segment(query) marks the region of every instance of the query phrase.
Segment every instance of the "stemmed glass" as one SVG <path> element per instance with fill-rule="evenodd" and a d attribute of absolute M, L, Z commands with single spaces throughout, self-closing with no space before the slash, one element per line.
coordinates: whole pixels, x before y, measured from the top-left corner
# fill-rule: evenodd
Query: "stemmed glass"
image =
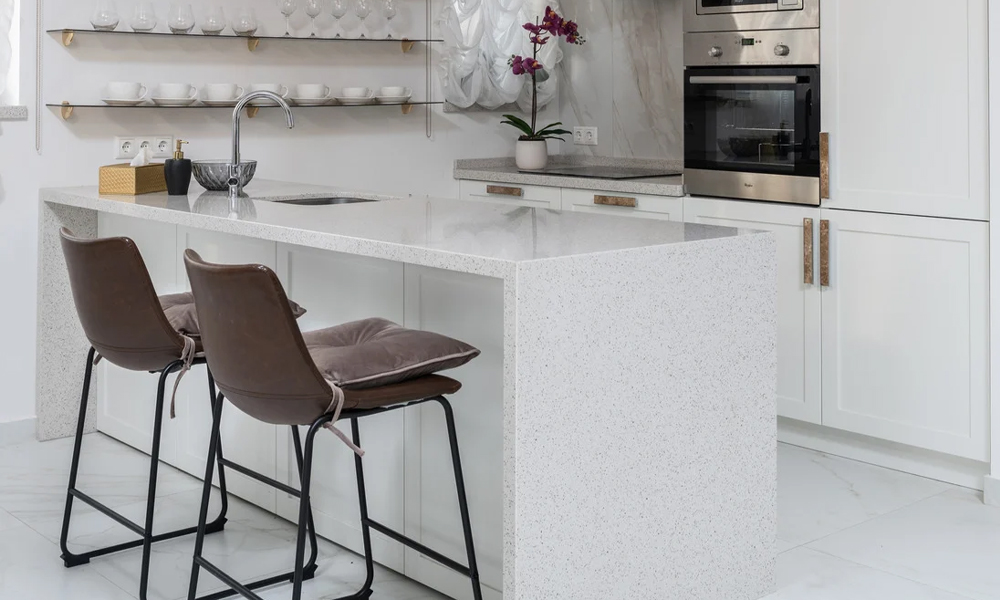
<path fill-rule="evenodd" d="M 169 15 L 168 25 L 173 34 L 187 34 L 195 27 L 195 21 L 192 8 L 190 4 L 175 2 L 171 4 Z"/>
<path fill-rule="evenodd" d="M 239 10 L 232 24 L 233 31 L 236 35 L 245 36 L 251 36 L 256 32 L 258 25 L 253 8 L 242 7 Z"/>
<path fill-rule="evenodd" d="M 310 17 L 312 26 L 312 32 L 310 37 L 314 38 L 317 37 L 316 19 L 322 12 L 321 0 L 306 0 L 305 7 L 306 14 Z"/>
<path fill-rule="evenodd" d="M 284 37 L 291 37 L 290 28 L 290 18 L 296 11 L 298 7 L 298 3 L 297 0 L 279 0 L 279 6 L 281 13 L 285 16 L 286 30 Z"/>
<path fill-rule="evenodd" d="M 118 25 L 120 21 L 116 6 L 114 0 L 98 0 L 97 4 L 91 18 L 91 23 L 95 30 L 104 31 L 113 31 Z"/>
<path fill-rule="evenodd" d="M 391 30 L 391 21 L 397 15 L 397 11 L 394 0 L 383 0 L 382 5 L 382 12 L 387 22 L 386 26 L 387 30 L 387 39 L 392 39 Z"/>
<path fill-rule="evenodd" d="M 132 20 L 130 24 L 133 30 L 137 32 L 148 32 L 153 30 L 157 23 L 154 7 L 152 2 L 148 1 L 142 1 L 137 4 Z"/>
<path fill-rule="evenodd" d="M 365 25 L 365 20 L 371 13 L 371 8 L 367 0 L 357 0 L 355 6 L 355 13 L 361 21 L 362 31 L 360 35 L 360 39 L 365 39 L 364 31 Z"/>
<path fill-rule="evenodd" d="M 333 0 L 331 14 L 336 21 L 339 29 L 340 29 L 340 21 L 348 12 L 347 4 L 345 0 Z M 339 30 L 334 37 L 339 38 L 342 37 Z"/>

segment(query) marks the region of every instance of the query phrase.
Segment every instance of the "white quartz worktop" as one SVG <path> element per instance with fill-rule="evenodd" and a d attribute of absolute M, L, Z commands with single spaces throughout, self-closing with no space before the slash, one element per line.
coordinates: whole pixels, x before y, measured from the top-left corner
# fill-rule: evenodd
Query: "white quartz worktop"
<path fill-rule="evenodd" d="M 39 197 L 45 202 L 277 241 L 498 277 L 514 263 L 739 236 L 755 232 L 723 227 L 526 208 L 435 198 L 398 198 L 357 193 L 317 186 L 260 182 L 246 188 L 250 198 L 241 201 L 238 218 L 229 218 L 229 199 L 222 193 L 194 193 L 187 197 L 156 194 L 133 196 L 100 195 L 94 187 L 42 189 Z M 283 204 L 279 200 L 335 195 L 370 197 L 381 201 L 342 205 L 310 206 Z"/>

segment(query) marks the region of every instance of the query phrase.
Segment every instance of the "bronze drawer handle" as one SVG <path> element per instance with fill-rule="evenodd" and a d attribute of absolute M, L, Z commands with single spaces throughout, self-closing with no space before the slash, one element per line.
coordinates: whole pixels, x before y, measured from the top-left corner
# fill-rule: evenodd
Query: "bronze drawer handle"
<path fill-rule="evenodd" d="M 830 175 L 829 152 L 829 133 L 823 131 L 820 135 L 820 199 L 830 199 Z"/>
<path fill-rule="evenodd" d="M 830 287 L 830 220 L 820 220 L 820 285 L 823 287 Z"/>
<path fill-rule="evenodd" d="M 488 185 L 486 188 L 486 193 L 492 195 L 500 195 L 518 197 L 523 197 L 523 188 L 492 185 Z"/>
<path fill-rule="evenodd" d="M 814 252 L 813 229 L 813 218 L 803 218 L 803 250 L 804 272 L 804 283 L 810 285 L 814 285 Z"/>
<path fill-rule="evenodd" d="M 594 204 L 610 206 L 618 206 L 623 207 L 636 208 L 637 204 L 637 199 L 632 197 L 604 196 L 606 195 L 594 195 Z"/>

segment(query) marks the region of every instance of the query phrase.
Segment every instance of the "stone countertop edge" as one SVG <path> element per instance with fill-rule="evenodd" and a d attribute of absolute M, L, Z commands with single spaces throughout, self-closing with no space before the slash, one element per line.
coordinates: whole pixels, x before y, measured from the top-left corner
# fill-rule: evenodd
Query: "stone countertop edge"
<path fill-rule="evenodd" d="M 15 105 L 0 105 L 0 121 L 22 121 L 28 119 L 28 110 L 27 106 Z"/>

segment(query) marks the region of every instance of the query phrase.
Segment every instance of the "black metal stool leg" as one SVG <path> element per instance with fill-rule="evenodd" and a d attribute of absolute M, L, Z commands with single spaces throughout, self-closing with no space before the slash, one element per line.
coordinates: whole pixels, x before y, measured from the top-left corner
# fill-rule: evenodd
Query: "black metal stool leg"
<path fill-rule="evenodd" d="M 309 561 L 305 564 L 303 575 L 305 581 L 313 578 L 317 569 L 318 551 L 318 546 L 316 530 L 312 508 L 310 502 L 308 517 L 308 530 L 311 554 Z M 297 425 L 291 426 L 293 442 L 296 458 L 300 483 L 303 475 L 303 455 L 299 430 Z"/>
<path fill-rule="evenodd" d="M 206 471 L 203 486 L 203 491 L 194 551 L 188 598 L 194 600 L 197 594 L 197 588 L 206 531 L 206 524 L 211 494 L 214 469 L 220 442 L 220 423 L 224 399 L 223 394 L 219 393 L 213 405 L 213 417 L 208 454 L 206 462 Z"/>
<path fill-rule="evenodd" d="M 366 569 L 366 580 L 360 591 L 349 598 L 360 600 L 371 596 L 372 592 L 371 587 L 374 580 L 374 563 L 365 483 L 362 457 L 356 454 L 354 456 L 355 461 L 360 513 Z M 354 417 L 351 421 L 352 433 L 352 441 L 356 446 L 361 447 L 358 419 Z"/>
<path fill-rule="evenodd" d="M 453 411 L 449 402 L 443 397 L 435 398 L 444 409 L 449 437 L 459 503 L 467 552 L 469 565 L 470 576 L 475 600 L 482 600 L 482 593 L 477 563 L 476 559 L 468 505 L 462 468 Z"/>
<path fill-rule="evenodd" d="M 223 458 L 221 436 L 219 437 L 217 451 L 217 457 L 218 475 L 221 498 L 221 506 L 219 515 L 216 519 L 206 525 L 206 533 L 210 534 L 223 530 L 227 520 L 227 515 L 229 503 Z M 206 366 L 207 375 L 210 395 L 210 405 L 213 416 L 217 400 L 217 393 L 214 378 L 210 369 Z"/>
<path fill-rule="evenodd" d="M 304 455 L 301 466 L 300 489 L 300 501 L 293 580 L 292 600 L 300 600 L 304 578 L 304 562 L 305 544 L 307 532 L 307 526 L 311 520 L 310 499 L 312 462 L 315 436 L 318 431 L 322 430 L 323 422 L 322 418 L 311 426 L 306 437 Z"/>
<path fill-rule="evenodd" d="M 84 433 L 92 374 L 96 352 L 92 346 L 87 355 L 85 373 L 81 397 L 80 408 L 74 444 L 74 448 L 71 465 L 60 542 L 60 546 L 65 567 L 70 567 L 89 563 L 89 557 L 76 555 L 69 551 L 67 544 L 74 496 L 73 491 L 76 487 L 83 437 Z"/>

